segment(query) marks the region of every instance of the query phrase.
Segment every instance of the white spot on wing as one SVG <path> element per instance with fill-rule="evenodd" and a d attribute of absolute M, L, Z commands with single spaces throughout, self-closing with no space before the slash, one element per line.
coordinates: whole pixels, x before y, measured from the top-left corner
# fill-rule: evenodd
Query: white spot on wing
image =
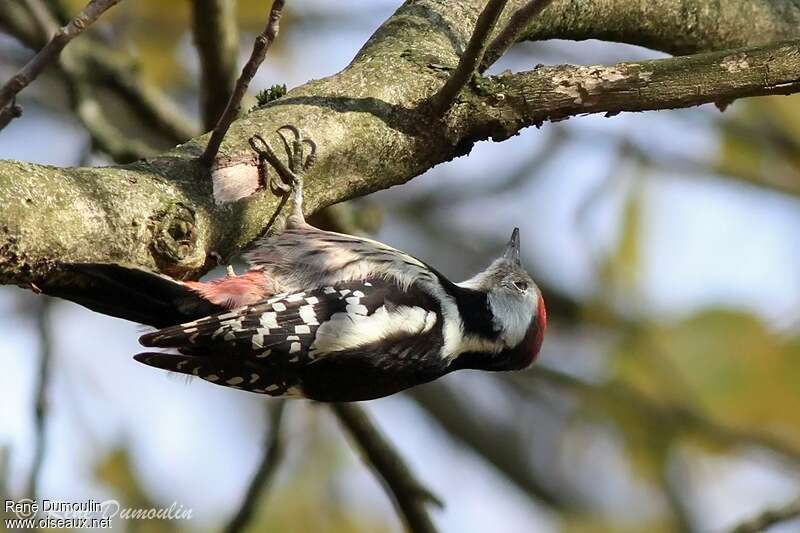
<path fill-rule="evenodd" d="M 225 384 L 232 385 L 238 385 L 244 382 L 244 378 L 240 377 L 235 377 L 228 379 Z"/>
<path fill-rule="evenodd" d="M 295 333 L 302 334 L 310 334 L 310 327 L 307 325 L 297 325 L 299 326 L 295 326 Z"/>
<path fill-rule="evenodd" d="M 382 305 L 372 314 L 368 316 L 350 314 L 343 312 L 336 313 L 318 328 L 314 342 L 310 348 L 319 356 L 327 352 L 347 350 L 399 334 L 405 333 L 410 336 L 425 330 L 426 325 L 429 320 L 427 310 L 420 307 L 398 306 L 390 312 Z"/>
<path fill-rule="evenodd" d="M 275 329 L 279 328 L 277 321 L 277 314 L 274 312 L 267 312 L 262 314 L 260 318 L 260 323 L 264 326 L 268 328 L 275 328 Z"/>
<path fill-rule="evenodd" d="M 367 307 L 363 305 L 356 305 L 348 304 L 346 307 L 347 314 L 348 313 L 359 315 L 367 315 L 368 311 Z"/>
<path fill-rule="evenodd" d="M 279 302 L 275 302 L 272 306 L 275 311 L 281 312 L 286 310 L 286 307 L 283 303 Z"/>
<path fill-rule="evenodd" d="M 299 315 L 301 319 L 305 324 L 310 325 L 317 325 L 318 323 L 315 311 L 312 305 L 304 305 L 299 308 Z"/>

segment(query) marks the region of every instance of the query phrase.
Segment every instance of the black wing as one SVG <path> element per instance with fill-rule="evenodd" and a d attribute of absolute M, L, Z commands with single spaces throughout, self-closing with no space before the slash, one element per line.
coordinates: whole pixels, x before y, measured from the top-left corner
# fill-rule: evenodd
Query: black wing
<path fill-rule="evenodd" d="M 368 368 L 376 365 L 365 360 L 375 356 L 370 346 L 384 342 L 387 351 L 380 356 L 391 354 L 391 346 L 401 339 L 414 340 L 422 329 L 432 330 L 435 323 L 435 299 L 421 295 L 419 290 L 413 287 L 403 292 L 393 281 L 373 279 L 366 281 L 354 281 L 304 292 L 276 296 L 266 301 L 146 334 L 139 339 L 143 346 L 178 349 L 179 354 L 157 353 L 150 352 L 138 354 L 135 359 L 151 366 L 195 376 L 221 385 L 277 396 L 282 395 L 305 394 L 305 378 L 315 383 L 324 377 L 319 374 L 334 359 L 342 362 L 330 376 L 333 380 L 345 368 L 351 368 L 354 361 L 361 361 Z M 342 380 L 342 388 L 352 387 L 352 380 L 366 382 L 375 377 L 368 373 Z M 381 340 L 378 327 L 387 327 L 387 338 Z M 424 308 L 419 305 L 421 301 L 427 304 Z M 396 353 L 403 356 L 408 350 Z"/>

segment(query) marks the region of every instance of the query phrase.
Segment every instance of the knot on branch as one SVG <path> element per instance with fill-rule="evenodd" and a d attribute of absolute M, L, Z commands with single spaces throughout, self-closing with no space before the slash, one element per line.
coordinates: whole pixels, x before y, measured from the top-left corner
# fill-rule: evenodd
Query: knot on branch
<path fill-rule="evenodd" d="M 201 253 L 197 258 L 197 233 L 195 214 L 191 208 L 182 203 L 178 202 L 170 204 L 152 218 L 153 240 L 152 246 L 153 256 L 160 269 L 164 272 L 170 274 L 179 274 L 188 267 L 195 267 L 203 264 L 204 260 Z"/>

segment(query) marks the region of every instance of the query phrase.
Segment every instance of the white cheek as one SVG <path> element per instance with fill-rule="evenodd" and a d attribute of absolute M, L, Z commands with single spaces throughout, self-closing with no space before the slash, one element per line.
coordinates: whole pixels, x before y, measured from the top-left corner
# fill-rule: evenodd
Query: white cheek
<path fill-rule="evenodd" d="M 537 303 L 535 292 L 532 296 L 527 294 L 521 299 L 510 295 L 490 295 L 489 301 L 494 317 L 494 325 L 500 332 L 500 336 L 503 340 L 505 345 L 510 348 L 516 346 L 522 342 L 526 335 L 535 311 Z"/>

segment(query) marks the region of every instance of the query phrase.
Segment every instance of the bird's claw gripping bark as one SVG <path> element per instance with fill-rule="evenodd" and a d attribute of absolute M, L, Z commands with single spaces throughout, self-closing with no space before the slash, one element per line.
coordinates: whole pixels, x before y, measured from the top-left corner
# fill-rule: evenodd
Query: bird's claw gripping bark
<path fill-rule="evenodd" d="M 303 177 L 315 162 L 317 147 L 314 141 L 304 136 L 300 130 L 294 125 L 285 125 L 278 128 L 276 132 L 282 140 L 287 156 L 288 168 L 276 155 L 268 143 L 258 134 L 252 136 L 249 140 L 249 144 L 259 156 L 259 164 L 263 166 L 267 163 L 275 169 L 275 174 L 268 173 L 265 168 L 261 175 L 266 176 L 270 190 L 277 195 L 292 193 L 292 214 L 302 214 Z M 283 130 L 290 132 L 293 138 L 289 139 L 284 135 Z M 305 152 L 306 145 L 310 150 L 307 156 Z"/>
<path fill-rule="evenodd" d="M 258 153 L 261 162 L 269 163 L 275 170 L 280 180 L 275 179 L 275 175 L 270 175 L 269 182 L 270 189 L 276 194 L 281 195 L 289 193 L 293 189 L 303 186 L 303 176 L 309 170 L 316 160 L 316 145 L 311 139 L 304 137 L 298 128 L 292 125 L 284 125 L 276 130 L 282 141 L 287 154 L 288 168 L 277 156 L 269 144 L 258 134 L 252 136 L 249 141 L 250 146 Z M 292 133 L 293 139 L 289 140 L 283 133 L 284 129 Z M 310 148 L 309 154 L 305 155 L 305 145 Z"/>

